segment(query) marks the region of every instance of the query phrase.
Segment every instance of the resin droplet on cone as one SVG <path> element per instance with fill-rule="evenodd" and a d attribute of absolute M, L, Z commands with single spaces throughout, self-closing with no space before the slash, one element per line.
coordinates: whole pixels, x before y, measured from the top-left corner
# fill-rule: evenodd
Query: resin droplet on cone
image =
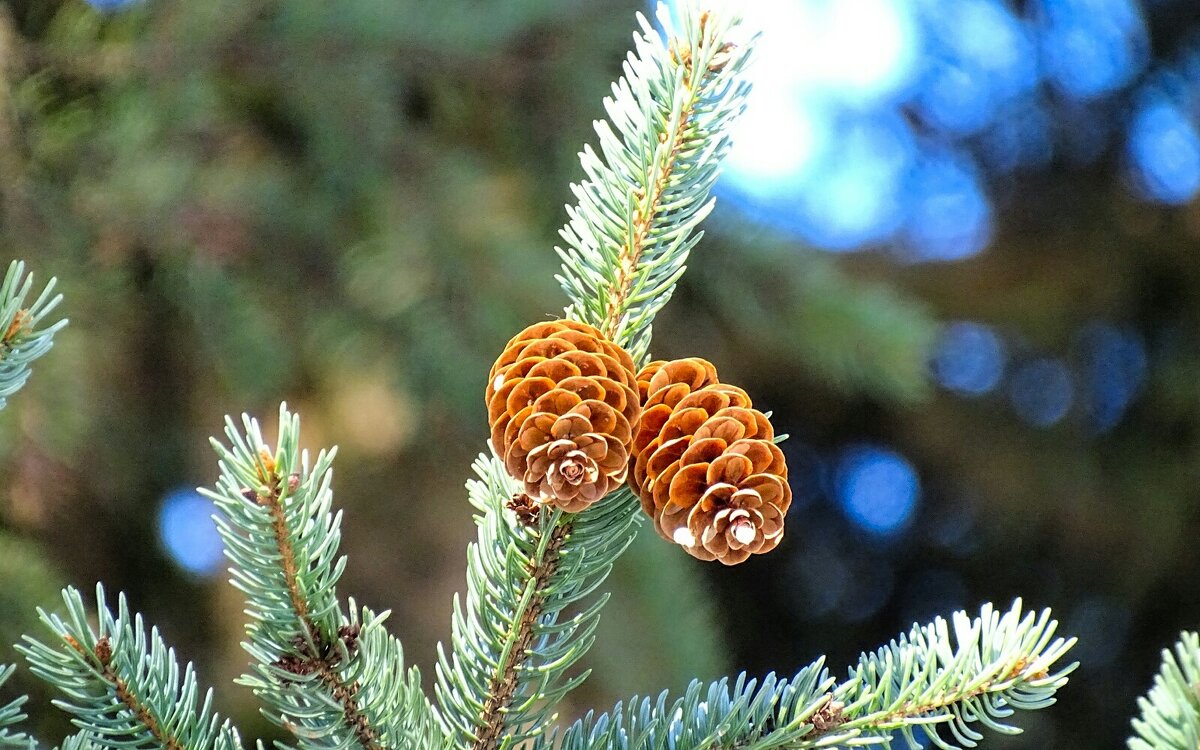
<path fill-rule="evenodd" d="M 510 340 L 490 371 L 486 396 L 492 442 L 510 474 L 524 485 L 525 493 L 537 504 L 553 504 L 569 512 L 580 512 L 626 480 L 631 433 L 641 411 L 633 362 L 628 354 L 590 325 L 561 320 L 532 325 Z"/>
<path fill-rule="evenodd" d="M 636 379 L 643 397 L 643 414 L 632 444 L 630 484 L 641 499 L 643 509 L 653 518 L 656 531 L 663 537 L 678 544 L 696 558 L 732 565 L 775 548 L 783 536 L 784 519 L 792 498 L 783 454 L 773 442 L 774 430 L 765 414 L 753 408 L 749 397 L 740 387 L 719 383 L 715 368 L 703 359 L 693 358 L 649 364 Z"/>

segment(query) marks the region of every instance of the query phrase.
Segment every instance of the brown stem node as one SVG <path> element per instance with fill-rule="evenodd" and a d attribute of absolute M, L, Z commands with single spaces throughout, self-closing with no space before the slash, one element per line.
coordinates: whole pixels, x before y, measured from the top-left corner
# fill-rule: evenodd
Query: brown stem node
<path fill-rule="evenodd" d="M 106 635 L 99 638 L 94 649 L 94 654 L 101 665 L 108 666 L 111 660 L 113 653 L 110 637 Z"/>

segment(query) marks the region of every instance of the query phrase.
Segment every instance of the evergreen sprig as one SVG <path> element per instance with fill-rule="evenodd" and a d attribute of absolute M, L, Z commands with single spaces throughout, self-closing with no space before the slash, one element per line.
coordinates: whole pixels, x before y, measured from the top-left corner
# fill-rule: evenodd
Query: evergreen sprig
<path fill-rule="evenodd" d="M 586 179 L 570 186 L 578 204 L 567 207 L 568 221 L 560 233 L 566 246 L 555 248 L 564 262 L 559 280 L 571 302 L 566 316 L 596 326 L 641 363 L 649 351 L 652 318 L 669 300 L 691 250 L 703 235 L 695 229 L 714 206 L 709 196 L 722 160 L 730 145 L 729 127 L 744 108 L 750 85 L 742 74 L 750 48 L 731 42 L 739 23 L 737 15 L 703 11 L 681 3 L 677 24 L 665 3 L 658 8 L 661 34 L 639 13 L 640 34 L 634 34 L 634 47 L 604 104 L 609 119 L 594 122 L 600 154 L 588 144 L 579 155 Z"/>
<path fill-rule="evenodd" d="M 53 703 L 70 714 L 83 734 L 74 741 L 80 746 L 99 745 L 109 748 L 164 748 L 168 750 L 242 750 L 237 730 L 213 711 L 211 689 L 202 694 L 190 661 L 181 670 L 173 649 L 167 646 L 155 628 L 146 631 L 140 614 L 131 614 L 124 596 L 120 594 L 115 615 L 106 604 L 103 585 L 96 585 L 97 628 L 89 624 L 89 614 L 80 593 L 71 586 L 63 590 L 64 615 L 39 610 L 40 617 L 54 637 L 46 642 L 26 635 L 18 649 L 27 657 L 32 673 L 57 688 L 64 696 Z"/>
<path fill-rule="evenodd" d="M 1135 733 L 1128 741 L 1129 750 L 1195 750 L 1200 747 L 1200 632 L 1183 632 L 1173 651 L 1165 648 L 1162 653 L 1162 666 L 1148 694 L 1137 699 L 1141 714 L 1131 722 Z"/>
<path fill-rule="evenodd" d="M 13 748 L 21 748 L 25 750 L 34 750 L 36 743 L 29 735 L 17 729 L 18 725 L 27 718 L 22 706 L 28 701 L 28 696 L 21 695 L 0 707 L 0 747 Z M 0 669 L 0 685 L 4 684 L 12 676 L 16 669 L 15 665 L 8 665 Z"/>
<path fill-rule="evenodd" d="M 888 739 L 896 731 L 914 748 L 922 747 L 914 735 L 921 731 L 937 748 L 973 747 L 982 737 L 975 724 L 1005 734 L 1016 734 L 1021 730 L 1004 722 L 1017 710 L 1037 710 L 1053 704 L 1056 691 L 1065 684 L 1078 663 L 1056 666 L 1077 640 L 1056 636 L 1058 623 L 1048 610 L 1024 613 L 1019 599 L 1003 614 L 987 603 L 974 620 L 964 612 L 956 612 L 949 622 L 939 616 L 929 625 L 915 627 L 907 634 L 872 653 L 864 654 L 849 678 L 834 691 L 834 700 L 845 707 L 840 711 L 845 720 L 836 730 L 836 736 Z M 950 734 L 949 742 L 940 732 Z"/>
<path fill-rule="evenodd" d="M 976 724 L 1010 735 L 1020 730 L 1003 722 L 1017 709 L 1030 710 L 1047 707 L 1076 665 L 1055 667 L 1075 640 L 1054 637 L 1057 624 L 1047 611 L 1023 614 L 1020 600 L 1002 615 L 988 603 L 974 620 L 964 612 L 955 613 L 952 626 L 940 617 L 862 658 L 847 680 L 837 685 L 819 660 L 788 680 L 768 675 L 760 685 L 740 674 L 731 685 L 727 678 L 706 687 L 694 681 L 683 696 L 669 704 L 665 693 L 653 701 L 647 697 L 620 704 L 609 714 L 587 716 L 564 732 L 559 750 L 594 750 L 598 748 L 653 750 L 805 748 L 874 744 L 890 746 L 898 733 L 913 750 L 924 746 L 916 740 L 918 732 L 939 748 L 973 747 L 984 736 L 974 728 Z"/>
<path fill-rule="evenodd" d="M 253 672 L 241 678 L 265 701 L 264 714 L 294 734 L 300 749 L 329 750 L 358 746 L 370 750 L 394 748 L 430 749 L 436 732 L 431 708 L 421 688 L 418 669 L 405 669 L 401 645 L 383 627 L 388 613 L 376 614 L 364 606 L 360 613 L 352 599 L 347 610 L 339 602 L 335 588 L 347 561 L 339 556 L 341 512 L 332 513 L 332 462 L 337 449 L 320 452 L 311 466 L 307 451 L 299 450 L 299 418 L 284 405 L 280 407 L 278 444 L 273 450 L 265 443 L 258 422 L 243 414 L 243 433 L 232 419 L 225 420 L 229 448 L 214 439 L 221 472 L 215 491 L 204 490 L 222 513 L 217 526 L 227 548 L 232 584 L 246 594 L 249 620 L 244 646 L 253 658 Z"/>
<path fill-rule="evenodd" d="M 437 694 L 445 731 L 452 742 L 476 748 L 509 748 L 547 731 L 555 719 L 554 706 L 588 674 L 565 675 L 591 645 L 600 610 L 609 597 L 604 593 L 563 623 L 557 620 L 563 610 L 590 595 L 608 575 L 615 560 L 632 540 L 638 525 L 637 502 L 625 488 L 563 525 L 561 513 L 541 512 L 529 527 L 517 515 L 505 510 L 518 490 L 502 464 L 489 455 L 481 455 L 474 466 L 479 478 L 468 483 L 470 500 L 478 510 L 479 541 L 469 547 L 466 604 L 455 598 L 451 656 L 439 647 Z"/>
<path fill-rule="evenodd" d="M 708 196 L 729 141 L 728 128 L 743 108 L 749 86 L 740 74 L 749 50 L 730 43 L 738 17 L 682 8 L 677 28 L 665 4 L 659 4 L 660 33 L 639 13 L 640 28 L 621 77 L 604 103 L 610 120 L 596 122 L 603 160 L 588 145 L 580 156 L 587 179 L 572 188 L 580 203 L 568 210 L 561 282 L 570 299 L 567 316 L 594 325 L 641 361 L 648 355 L 652 318 L 668 301 L 690 250 L 700 238 L 693 230 L 712 207 Z M 621 489 L 579 515 L 543 509 L 529 525 L 504 510 L 517 491 L 495 456 L 476 463 L 481 480 L 471 485 L 472 500 L 481 511 L 478 542 L 468 549 L 468 589 L 464 608 L 456 599 L 451 656 L 440 650 L 438 692 L 440 715 L 449 740 L 475 750 L 505 749 L 547 732 L 554 718 L 553 706 L 587 675 L 565 675 L 590 647 L 604 596 L 600 596 L 567 622 L 558 622 L 559 613 L 597 589 L 634 536 L 642 519 L 631 491 Z"/>
<path fill-rule="evenodd" d="M 830 701 L 828 692 L 834 683 L 819 660 L 790 679 L 781 679 L 770 673 L 760 682 L 740 674 L 731 684 L 727 677 L 706 686 L 698 681 L 691 682 L 683 696 L 671 701 L 666 690 L 655 699 L 635 697 L 626 703 L 618 703 L 611 713 L 597 715 L 591 712 L 566 730 L 559 741 L 546 742 L 545 748 L 556 747 L 560 750 L 590 750 L 604 748 L 627 750 L 682 750 L 696 748 L 737 748 L 802 747 L 801 741 L 812 732 L 817 715 Z"/>
<path fill-rule="evenodd" d="M 53 294 L 57 279 L 52 278 L 30 305 L 25 305 L 35 283 L 32 274 L 25 275 L 25 264 L 20 261 L 12 261 L 0 286 L 0 410 L 6 406 L 8 398 L 24 386 L 30 374 L 32 362 L 47 352 L 53 346 L 53 336 L 68 323 L 65 319 L 45 326 L 47 316 L 62 302 L 62 295 Z"/>

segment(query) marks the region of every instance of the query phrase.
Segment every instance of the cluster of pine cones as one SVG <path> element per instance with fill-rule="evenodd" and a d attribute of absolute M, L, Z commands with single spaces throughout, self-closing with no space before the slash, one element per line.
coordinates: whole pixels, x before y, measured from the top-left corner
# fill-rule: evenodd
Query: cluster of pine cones
<path fill-rule="evenodd" d="M 773 427 L 741 388 L 719 382 L 715 366 L 700 358 L 653 362 L 636 373 L 630 355 L 591 326 L 566 319 L 532 325 L 510 340 L 491 370 L 486 395 L 492 442 L 511 476 L 523 483 L 526 502 L 533 507 L 552 504 L 568 512 L 579 512 L 628 481 L 659 534 L 697 558 L 732 565 L 774 548 L 780 541 L 791 496 L 783 454 L 775 444 Z"/>

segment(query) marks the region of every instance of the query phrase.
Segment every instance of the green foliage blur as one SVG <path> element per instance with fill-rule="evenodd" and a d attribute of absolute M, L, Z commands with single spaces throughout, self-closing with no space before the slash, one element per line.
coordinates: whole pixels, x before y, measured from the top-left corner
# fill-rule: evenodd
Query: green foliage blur
<path fill-rule="evenodd" d="M 378 609 L 389 608 L 410 660 L 430 672 L 436 642 L 449 636 L 450 594 L 462 588 L 471 513 L 462 486 L 486 436 L 482 380 L 505 339 L 530 322 L 562 312 L 554 246 L 582 145 L 626 50 L 637 3 L 566 0 L 208 0 L 157 0 L 106 16 L 77 0 L 11 0 L 0 7 L 0 247 L 42 277 L 58 276 L 71 324 L 0 418 L 0 638 L 12 644 L 63 582 L 123 590 L 218 690 L 218 706 L 252 736 L 270 733 L 247 694 L 229 684 L 243 669 L 241 599 L 223 580 L 183 572 L 160 545 L 156 514 L 168 492 L 211 483 L 218 473 L 207 440 L 226 414 L 247 411 L 269 420 L 283 399 L 302 415 L 307 448 L 339 444 L 335 489 L 350 559 L 344 591 Z M 1001 207 L 998 241 L 979 258 L 955 264 L 898 266 L 877 255 L 834 259 L 725 216 L 714 217 L 675 298 L 656 325 L 656 356 L 705 356 L 807 445 L 829 453 L 858 440 L 898 445 L 920 471 L 924 493 L 919 523 L 906 539 L 885 543 L 853 534 L 831 503 L 817 500 L 793 514 L 783 548 L 732 570 L 702 565 L 646 534 L 615 571 L 591 678 L 564 714 L 739 669 L 788 672 L 824 653 L 838 666 L 911 625 L 906 584 L 949 569 L 964 582 L 956 607 L 1021 595 L 1033 606 L 1052 606 L 1081 639 L 1079 670 L 1056 709 L 1030 717 L 1029 734 L 993 747 L 1116 747 L 1166 645 L 1200 621 L 1200 262 L 1200 207 L 1154 208 L 1135 202 L 1109 164 L 1086 173 L 1057 166 L 1018 178 Z M 1099 436 L 1071 423 L 1036 432 L 995 400 L 968 400 L 937 390 L 925 375 L 940 320 L 984 319 L 1040 349 L 1066 351 L 1078 326 L 1101 317 L 1136 326 L 1148 339 L 1151 372 L 1144 393 L 1116 430 Z M 832 575 L 817 549 L 841 539 L 840 569 L 889 564 L 895 597 L 867 620 L 809 610 L 796 581 Z M 951 550 L 929 541 L 939 522 L 952 523 L 970 508 L 969 545 Z M 43 701 L 32 709 L 34 730 L 50 738 L 66 730 Z M 6 690 L 38 691 L 26 673 Z"/>

